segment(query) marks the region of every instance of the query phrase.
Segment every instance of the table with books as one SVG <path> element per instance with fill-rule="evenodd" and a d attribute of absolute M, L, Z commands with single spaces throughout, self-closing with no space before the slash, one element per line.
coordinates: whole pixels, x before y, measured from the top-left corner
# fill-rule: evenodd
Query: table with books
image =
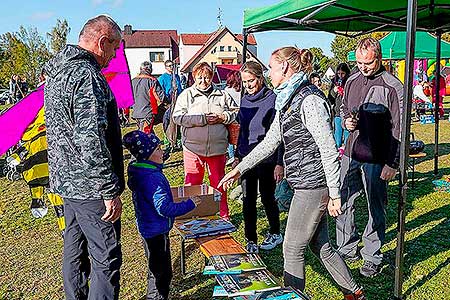
<path fill-rule="evenodd" d="M 266 266 L 258 254 L 246 252 L 243 246 L 229 234 L 236 231 L 236 227 L 229 221 L 219 218 L 217 214 L 219 209 L 220 192 L 207 186 L 197 186 L 171 188 L 174 195 L 174 201 L 182 201 L 191 195 L 201 196 L 206 199 L 194 211 L 179 218 L 175 222 L 174 226 L 175 232 L 181 237 L 181 255 L 180 259 L 182 276 L 186 276 L 186 267 L 185 252 L 186 242 L 191 241 L 197 244 L 205 256 L 206 264 L 202 274 L 215 276 L 219 285 L 214 287 L 213 298 L 220 297 L 232 298 L 236 300 L 262 300 L 266 299 L 277 300 L 294 299 L 309 300 L 307 295 L 290 287 L 284 288 L 277 279 L 268 271 Z"/>
<path fill-rule="evenodd" d="M 186 276 L 186 262 L 185 255 L 186 243 L 189 241 L 195 242 L 207 259 L 210 255 L 230 253 L 226 251 L 237 252 L 245 251 L 240 244 L 231 237 L 228 233 L 232 232 L 236 230 L 235 226 L 231 222 L 221 219 L 216 216 L 208 216 L 199 218 L 179 220 L 175 221 L 174 227 L 181 240 L 181 257 L 180 255 L 181 272 L 182 276 Z"/>

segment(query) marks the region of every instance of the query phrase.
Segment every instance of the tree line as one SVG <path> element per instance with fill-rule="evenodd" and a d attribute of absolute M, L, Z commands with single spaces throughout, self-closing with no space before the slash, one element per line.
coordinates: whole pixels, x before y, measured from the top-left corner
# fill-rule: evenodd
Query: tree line
<path fill-rule="evenodd" d="M 337 65 L 342 62 L 347 62 L 347 56 L 350 51 L 354 51 L 359 41 L 363 38 L 370 36 L 378 40 L 379 40 L 386 36 L 390 32 L 375 32 L 369 34 L 353 37 L 348 37 L 340 35 L 336 35 L 334 39 L 331 44 L 331 52 L 333 53 L 333 57 L 329 57 L 324 54 L 321 48 L 314 47 L 309 49 L 315 57 L 314 64 L 314 70 L 319 73 L 324 74 L 329 67 L 333 67 L 333 71 Z M 450 33 L 442 34 L 442 39 L 450 43 Z"/>
<path fill-rule="evenodd" d="M 70 29 L 67 21 L 58 19 L 54 27 L 47 33 L 43 37 L 36 28 L 26 28 L 21 25 L 17 32 L 6 32 L 0 36 L 0 87 L 7 88 L 12 75 L 18 75 L 25 78 L 32 89 L 38 84 L 41 71 L 45 62 L 47 62 L 51 57 L 65 46 Z"/>
<path fill-rule="evenodd" d="M 30 88 L 35 88 L 39 81 L 39 75 L 45 62 L 49 60 L 52 56 L 64 47 L 67 41 L 67 37 L 70 32 L 70 28 L 67 21 L 58 19 L 55 25 L 51 30 L 43 36 L 34 28 L 27 29 L 21 25 L 17 32 L 8 32 L 0 35 L 0 88 L 7 88 L 12 75 L 16 74 L 26 78 Z M 377 39 L 381 39 L 389 33 L 387 32 L 376 32 L 356 37 L 349 37 L 336 35 L 331 44 L 331 49 L 333 57 L 326 56 L 321 48 L 315 47 L 309 49 L 315 57 L 314 64 L 314 70 L 322 74 L 330 67 L 334 68 L 341 62 L 347 62 L 347 54 L 355 49 L 358 42 L 364 37 L 371 36 Z M 442 39 L 450 42 L 450 32 L 442 35 Z"/>

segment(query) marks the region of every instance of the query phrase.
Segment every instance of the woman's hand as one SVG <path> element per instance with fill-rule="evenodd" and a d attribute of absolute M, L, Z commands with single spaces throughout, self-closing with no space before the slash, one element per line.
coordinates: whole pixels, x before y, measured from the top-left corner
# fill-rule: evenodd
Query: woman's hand
<path fill-rule="evenodd" d="M 211 125 L 223 123 L 225 120 L 226 119 L 224 114 L 208 113 L 207 112 L 206 117 L 207 124 Z"/>
<path fill-rule="evenodd" d="M 328 204 L 328 211 L 331 217 L 336 217 L 341 214 L 342 214 L 341 207 L 341 198 L 332 198 L 330 197 Z"/>
<path fill-rule="evenodd" d="M 232 185 L 240 176 L 241 175 L 238 169 L 236 168 L 234 168 L 234 169 L 225 175 L 221 180 L 218 185 L 218 188 L 222 187 L 225 191 L 229 189 Z"/>
<path fill-rule="evenodd" d="M 279 182 L 283 179 L 284 175 L 284 167 L 280 165 L 276 165 L 274 171 L 274 178 L 277 184 Z"/>

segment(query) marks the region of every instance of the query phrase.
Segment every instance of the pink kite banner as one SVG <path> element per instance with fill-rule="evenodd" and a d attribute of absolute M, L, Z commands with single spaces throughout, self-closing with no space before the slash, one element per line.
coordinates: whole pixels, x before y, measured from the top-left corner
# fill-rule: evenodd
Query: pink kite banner
<path fill-rule="evenodd" d="M 3 155 L 10 148 L 16 144 L 21 139 L 23 134 L 31 122 L 35 119 L 37 114 L 44 104 L 44 86 L 42 85 L 39 87 L 13 106 L 0 116 L 0 127 L 2 131 L 0 139 L 0 155 Z"/>
<path fill-rule="evenodd" d="M 0 115 L 0 155 L 3 155 L 9 149 L 19 142 L 27 128 L 36 117 L 37 114 L 44 104 L 44 85 L 42 85 L 28 95 L 19 102 Z M 129 70 L 124 50 L 124 42 L 122 42 L 119 49 L 116 52 L 116 57 L 112 59 L 108 67 L 102 70 L 103 73 L 116 99 L 119 108 L 127 108 L 134 104 L 134 101 Z"/>
<path fill-rule="evenodd" d="M 102 70 L 102 72 L 107 80 L 110 87 L 115 97 L 117 102 L 118 108 L 126 108 L 132 106 L 134 103 L 133 93 L 132 89 L 129 69 L 127 60 L 125 54 L 124 47 L 124 43 L 122 40 L 120 47 L 116 52 L 116 57 L 112 59 L 108 67 Z"/>

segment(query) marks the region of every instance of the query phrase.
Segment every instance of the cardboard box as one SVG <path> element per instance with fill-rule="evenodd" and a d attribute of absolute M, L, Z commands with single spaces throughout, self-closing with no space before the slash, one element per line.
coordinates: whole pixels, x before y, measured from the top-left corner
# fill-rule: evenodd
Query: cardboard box
<path fill-rule="evenodd" d="M 205 184 L 201 185 L 185 186 L 171 187 L 172 195 L 173 193 L 174 202 L 180 202 L 185 200 L 193 196 L 197 196 L 201 198 L 201 202 L 195 209 L 188 213 L 184 215 L 178 217 L 175 219 L 186 219 L 200 217 L 211 216 L 216 215 L 219 211 L 219 206 L 221 198 L 221 192 L 216 189 Z"/>

